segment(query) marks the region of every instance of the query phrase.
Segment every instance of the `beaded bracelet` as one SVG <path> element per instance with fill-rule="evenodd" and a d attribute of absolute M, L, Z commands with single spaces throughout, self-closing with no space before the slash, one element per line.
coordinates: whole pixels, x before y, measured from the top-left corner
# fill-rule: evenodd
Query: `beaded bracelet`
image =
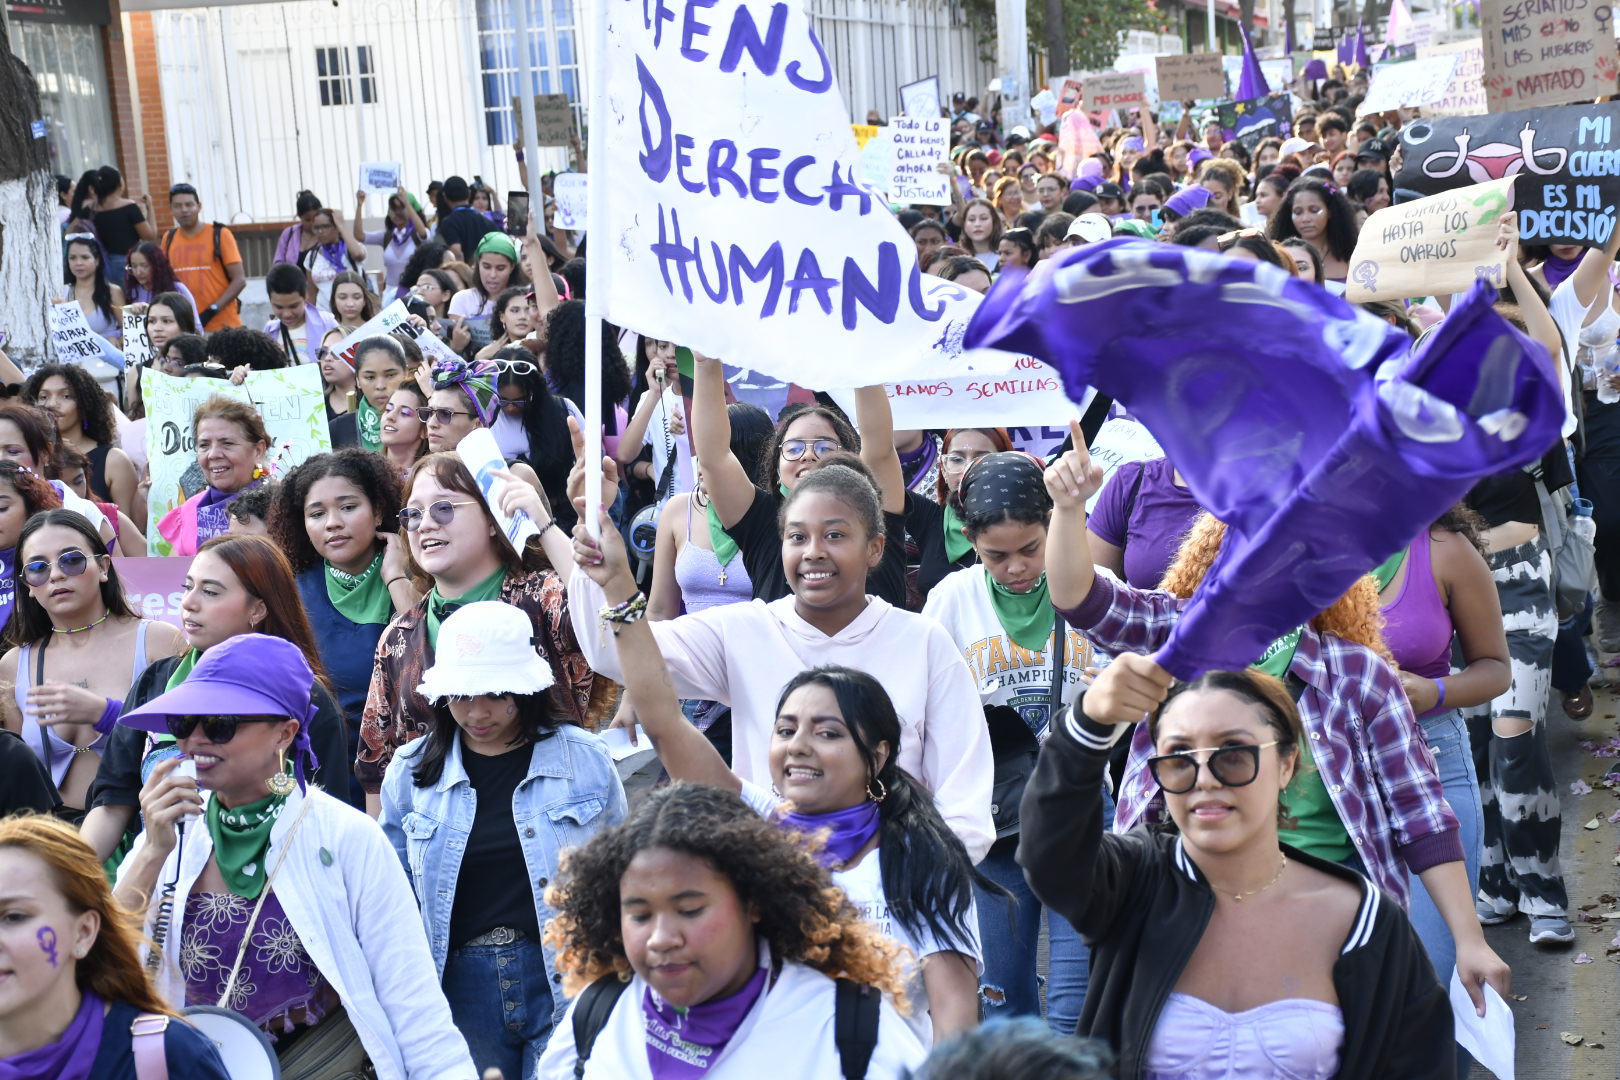
<path fill-rule="evenodd" d="M 629 624 L 640 620 L 645 616 L 647 607 L 647 596 L 639 590 L 634 596 L 620 604 L 603 606 L 599 612 L 599 618 L 606 624 Z M 611 626 L 614 636 L 618 636 L 619 631 L 617 626 Z"/>

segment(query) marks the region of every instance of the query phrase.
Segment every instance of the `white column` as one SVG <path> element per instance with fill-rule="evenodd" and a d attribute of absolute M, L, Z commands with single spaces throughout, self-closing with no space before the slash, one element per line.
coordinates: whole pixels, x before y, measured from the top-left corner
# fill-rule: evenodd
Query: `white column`
<path fill-rule="evenodd" d="M 996 0 L 997 28 L 997 74 L 1002 80 L 1002 123 L 1004 129 L 1028 121 L 1029 75 L 1028 40 L 1025 0 Z M 1015 84 L 1009 87 L 1007 83 L 1010 75 Z"/>

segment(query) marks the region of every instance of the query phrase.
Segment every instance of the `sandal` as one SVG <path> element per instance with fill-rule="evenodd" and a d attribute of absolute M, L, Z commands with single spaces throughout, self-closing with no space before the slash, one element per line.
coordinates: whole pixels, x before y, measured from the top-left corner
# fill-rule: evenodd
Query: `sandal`
<path fill-rule="evenodd" d="M 1567 716 L 1573 720 L 1584 720 L 1592 714 L 1594 707 L 1594 698 L 1590 687 L 1583 685 L 1575 694 L 1562 694 L 1562 707 Z"/>

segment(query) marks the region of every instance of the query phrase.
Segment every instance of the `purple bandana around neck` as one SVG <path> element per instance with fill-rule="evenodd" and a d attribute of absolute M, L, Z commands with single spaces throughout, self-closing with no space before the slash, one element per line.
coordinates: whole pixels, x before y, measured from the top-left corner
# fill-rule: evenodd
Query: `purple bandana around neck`
<path fill-rule="evenodd" d="M 230 493 L 220 492 L 211 487 L 206 487 L 197 507 L 197 536 L 199 545 L 206 540 L 226 534 L 229 529 L 230 521 L 227 507 L 248 488 Z"/>
<path fill-rule="evenodd" d="M 1575 271 L 1581 260 L 1581 254 L 1572 259 L 1566 259 L 1558 257 L 1549 253 L 1548 257 L 1542 262 L 1541 267 L 1549 292 L 1554 290 Z"/>
<path fill-rule="evenodd" d="M 913 450 L 899 454 L 906 484 L 909 487 L 933 468 L 938 456 L 939 446 L 932 434 L 925 432 L 921 444 Z"/>
<path fill-rule="evenodd" d="M 16 568 L 16 547 L 0 550 L 0 632 L 7 626 L 13 610 L 16 586 L 15 574 Z"/>
<path fill-rule="evenodd" d="M 84 991 L 79 1009 L 71 1023 L 58 1040 L 32 1051 L 6 1058 L 0 1058 L 0 1080 L 36 1080 L 41 1077 L 50 1077 L 54 1080 L 88 1080 L 99 1050 L 105 1021 L 105 1006 L 103 1000 L 92 991 Z"/>
<path fill-rule="evenodd" d="M 331 244 L 321 245 L 321 252 L 324 258 L 334 267 L 341 272 L 348 269 L 346 244 L 342 241 Z"/>
<path fill-rule="evenodd" d="M 780 823 L 787 828 L 806 833 L 826 832 L 824 848 L 816 854 L 822 864 L 830 869 L 841 868 L 870 841 L 880 828 L 880 805 L 874 801 L 865 800 L 855 806 L 842 810 L 819 814 L 786 813 L 781 815 Z"/>
<path fill-rule="evenodd" d="M 712 1065 L 728 1044 L 764 990 L 768 971 L 761 966 L 738 992 L 726 998 L 708 1001 L 684 1010 L 671 1006 L 649 988 L 644 991 L 642 1004 L 645 1026 L 646 1050 L 650 1069 L 655 1080 L 690 1080 L 707 1076 Z"/>
<path fill-rule="evenodd" d="M 1230 527 L 1221 551 L 1156 660 L 1179 678 L 1248 666 L 1273 640 L 1329 607 L 1356 579 L 1401 547 L 1482 479 L 1533 462 L 1558 442 L 1565 411 L 1554 368 L 1545 351 L 1494 314 L 1490 287 L 1478 284 L 1415 352 L 1405 334 L 1316 286 L 1267 264 L 1134 239 L 1118 239 L 1064 252 L 1024 276 L 1009 270 L 992 289 L 966 329 L 965 347 L 995 347 L 1036 356 L 1059 371 L 1071 400 L 1081 401 L 1088 385 L 1112 397 L 1149 427 L 1201 505 Z"/>

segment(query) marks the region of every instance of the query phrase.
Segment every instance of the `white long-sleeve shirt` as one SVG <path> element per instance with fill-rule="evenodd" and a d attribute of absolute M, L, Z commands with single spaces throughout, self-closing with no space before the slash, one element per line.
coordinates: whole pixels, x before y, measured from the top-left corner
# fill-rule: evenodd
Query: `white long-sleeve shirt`
<path fill-rule="evenodd" d="M 903 729 L 897 763 L 933 793 L 940 812 L 975 861 L 982 859 L 996 838 L 990 811 L 994 760 L 975 684 L 959 648 L 937 622 L 869 596 L 867 607 L 850 625 L 831 637 L 798 617 L 792 595 L 768 604 L 759 600 L 719 607 L 650 624 L 680 696 L 714 700 L 732 707 L 733 769 L 743 779 L 768 788 L 771 782 L 768 753 L 778 698 L 787 681 L 808 668 L 835 663 L 865 672 L 877 679 L 892 698 Z M 569 605 L 576 636 L 593 671 L 622 681 L 617 653 L 595 614 L 606 604 L 602 591 L 586 574 L 574 573 L 569 580 Z"/>

